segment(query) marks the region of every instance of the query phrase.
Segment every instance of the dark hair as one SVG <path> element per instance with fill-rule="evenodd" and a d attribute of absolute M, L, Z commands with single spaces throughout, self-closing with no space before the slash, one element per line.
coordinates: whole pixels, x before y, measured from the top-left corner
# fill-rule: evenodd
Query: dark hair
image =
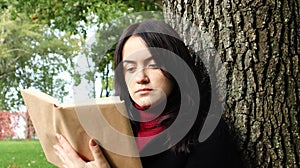
<path fill-rule="evenodd" d="M 122 54 L 123 48 L 127 40 L 132 36 L 137 36 L 143 39 L 147 47 L 152 48 L 159 48 L 170 52 L 163 53 L 170 56 L 167 61 L 163 60 L 164 55 L 162 55 L 159 51 L 149 49 L 155 61 L 162 67 L 161 69 L 164 75 L 172 81 L 174 87 L 172 92 L 168 97 L 166 108 L 163 113 L 166 114 L 164 120 L 160 123 L 166 127 L 170 126 L 175 119 L 178 113 L 182 102 L 187 104 L 190 107 L 197 105 L 198 112 L 196 120 L 192 127 L 184 138 L 171 149 L 177 152 L 189 152 L 189 144 L 196 143 L 210 105 L 210 90 L 209 79 L 206 71 L 203 65 L 200 61 L 196 62 L 196 59 L 190 53 L 187 47 L 173 28 L 167 24 L 161 21 L 151 20 L 147 20 L 142 22 L 130 25 L 123 33 L 117 45 L 114 57 L 115 79 L 115 91 L 116 95 L 120 96 L 125 102 L 131 117 L 134 117 L 135 113 L 134 103 L 130 97 L 128 92 L 123 73 L 123 68 L 117 68 L 122 61 Z M 199 89 L 200 95 L 200 100 L 194 97 L 196 90 L 181 92 L 178 83 L 172 75 L 167 71 L 171 66 L 178 67 L 182 66 L 176 60 L 179 56 L 188 66 L 193 73 Z M 188 88 L 190 80 L 187 78 L 180 81 L 180 86 Z M 188 117 L 188 111 L 185 111 L 185 112 Z M 172 141 L 172 137 L 170 137 L 170 141 Z M 200 103 L 194 101 L 200 101 Z M 193 121 L 196 119 L 190 119 Z"/>

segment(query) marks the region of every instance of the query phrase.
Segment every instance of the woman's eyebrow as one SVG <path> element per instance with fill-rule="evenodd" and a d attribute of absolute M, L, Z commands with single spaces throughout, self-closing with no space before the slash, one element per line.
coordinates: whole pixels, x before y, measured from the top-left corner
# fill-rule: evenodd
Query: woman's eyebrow
<path fill-rule="evenodd" d="M 144 60 L 144 63 L 147 63 L 153 60 L 154 60 L 152 56 L 150 56 Z"/>
<path fill-rule="evenodd" d="M 137 61 L 131 60 L 124 60 L 121 62 L 126 63 L 135 63 Z"/>
<path fill-rule="evenodd" d="M 126 63 L 135 63 L 138 61 L 135 60 L 125 59 L 121 62 Z M 151 55 L 142 61 L 145 63 L 146 63 L 154 59 L 153 58 Z"/>

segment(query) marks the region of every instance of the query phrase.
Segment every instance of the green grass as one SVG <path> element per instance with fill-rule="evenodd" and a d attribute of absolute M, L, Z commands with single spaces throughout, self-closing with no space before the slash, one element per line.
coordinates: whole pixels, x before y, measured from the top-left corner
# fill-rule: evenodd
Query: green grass
<path fill-rule="evenodd" d="M 25 141 L 0 141 L 0 167 L 3 168 L 22 168 L 26 167 L 39 168 L 54 168 L 55 166 L 48 162 L 47 161 L 44 154 L 40 144 L 39 141 L 31 140 L 33 141 L 27 141 L 23 140 Z"/>

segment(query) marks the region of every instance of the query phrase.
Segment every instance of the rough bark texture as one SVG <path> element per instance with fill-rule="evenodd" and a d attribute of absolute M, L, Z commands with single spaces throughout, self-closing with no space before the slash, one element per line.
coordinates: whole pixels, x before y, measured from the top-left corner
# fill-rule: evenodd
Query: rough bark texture
<path fill-rule="evenodd" d="M 163 0 L 165 20 L 181 33 L 186 43 L 198 54 L 203 54 L 203 50 L 209 48 L 209 44 L 199 43 L 200 36 L 189 26 L 189 22 L 197 25 L 198 29 L 207 33 L 218 55 L 214 54 L 204 53 L 204 63 L 211 62 L 219 56 L 226 68 L 226 100 L 225 116 L 240 148 L 247 167 L 300 167 L 300 101 L 299 59 L 300 49 L 300 0 L 294 0 L 178 0 Z"/>

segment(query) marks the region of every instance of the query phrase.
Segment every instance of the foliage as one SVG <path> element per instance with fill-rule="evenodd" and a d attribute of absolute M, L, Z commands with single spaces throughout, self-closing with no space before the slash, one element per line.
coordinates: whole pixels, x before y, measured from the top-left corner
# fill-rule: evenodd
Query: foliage
<path fill-rule="evenodd" d="M 101 23 L 105 23 L 122 16 L 126 13 L 142 11 L 152 11 L 160 9 L 159 3 L 157 3 L 161 1 L 149 0 L 144 1 L 142 0 L 137 1 L 135 0 L 105 0 L 101 1 L 97 0 L 50 0 L 46 1 L 42 0 L 29 0 L 15 1 L 1 0 L 2 2 L 0 7 L 3 9 L 7 8 L 9 6 L 14 6 L 16 10 L 12 11 L 12 16 L 15 17 L 20 13 L 24 13 L 29 16 L 32 21 L 43 25 L 46 24 L 53 27 L 53 28 L 74 33 L 77 34 L 81 32 L 86 35 L 85 25 L 98 25 Z M 83 22 L 84 24 L 79 23 Z"/>
<path fill-rule="evenodd" d="M 56 0 L 49 1 L 37 0 L 24 0 L 20 1 L 0 0 L 0 12 L 1 16 L 0 27 L 0 89 L 0 109 L 18 109 L 22 103 L 20 94 L 17 88 L 27 88 L 32 86 L 41 90 L 60 99 L 68 93 L 65 87 L 65 81 L 56 77 L 60 73 L 67 70 L 71 73 L 74 81 L 79 84 L 82 78 L 78 73 L 73 74 L 72 69 L 74 56 L 80 54 L 78 46 L 84 47 L 84 41 L 87 36 L 87 30 L 92 26 L 96 26 L 102 31 L 111 28 L 112 25 L 121 25 L 122 22 L 116 23 L 116 18 L 125 18 L 131 13 L 143 11 L 161 11 L 161 1 L 153 0 L 142 1 L 128 0 L 123 1 L 119 0 L 108 0 L 104 1 L 92 0 L 70 0 L 66 1 Z M 113 51 L 110 47 L 107 54 L 103 53 L 99 54 L 89 53 L 85 55 L 94 61 L 97 68 L 85 74 L 84 78 L 94 82 L 96 74 L 101 74 L 102 84 L 103 82 L 102 90 L 104 89 L 109 93 L 112 89 L 111 66 Z M 80 41 L 70 38 L 79 35 Z M 139 20 L 139 18 L 129 17 L 131 21 L 135 20 Z M 115 30 L 111 29 L 110 33 L 115 34 Z M 102 42 L 97 44 L 104 45 L 108 44 Z M 111 35 L 116 39 L 118 36 Z"/>
<path fill-rule="evenodd" d="M 31 120 L 28 112 L 19 112 L 1 111 L 0 109 L 0 140 L 6 140 L 11 139 L 20 138 L 20 135 L 18 135 L 17 130 L 24 126 L 21 124 L 25 122 L 25 139 L 29 140 L 30 139 L 34 139 L 37 137 L 34 129 L 33 124 Z"/>
<path fill-rule="evenodd" d="M 0 140 L 7 139 L 9 139 L 15 136 L 15 132 L 16 128 L 17 127 L 19 122 L 18 122 L 21 117 L 22 117 L 23 113 L 16 112 L 0 111 Z"/>
<path fill-rule="evenodd" d="M 104 96 L 108 96 L 113 94 L 113 59 L 115 47 L 123 31 L 128 25 L 144 20 L 149 19 L 153 19 L 162 20 L 163 16 L 161 12 L 157 11 L 143 11 L 145 12 L 140 12 L 129 14 L 127 14 L 122 17 L 120 17 L 98 27 L 98 29 L 95 35 L 95 42 L 90 44 L 89 40 L 86 50 L 86 56 L 91 58 L 96 67 L 92 73 L 94 77 L 99 71 L 99 77 L 101 80 L 100 97 Z"/>
<path fill-rule="evenodd" d="M 11 17 L 11 9 L 6 9 L 0 17 L 0 37 L 1 41 L 0 50 L 0 109 L 18 109 L 22 103 L 20 100 L 22 100 L 18 88 L 23 88 L 34 87 L 52 95 L 62 98 L 67 93 L 64 89 L 65 81 L 54 78 L 56 75 L 72 66 L 72 59 L 78 46 L 78 40 L 71 38 L 70 34 L 64 34 L 37 24 L 32 24 L 31 20 L 24 15 L 20 14 L 13 21 Z"/>

